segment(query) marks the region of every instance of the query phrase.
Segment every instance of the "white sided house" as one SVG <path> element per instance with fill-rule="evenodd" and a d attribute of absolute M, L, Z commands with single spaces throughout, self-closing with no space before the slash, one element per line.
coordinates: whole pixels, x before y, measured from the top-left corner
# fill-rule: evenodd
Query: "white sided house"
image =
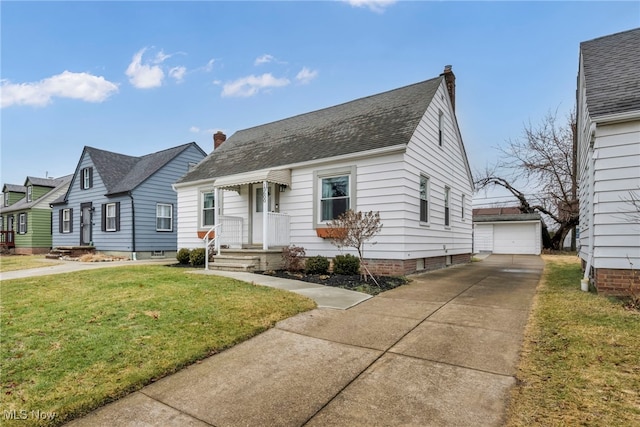
<path fill-rule="evenodd" d="M 578 168 L 580 195 L 580 253 L 586 276 L 598 291 L 608 294 L 626 294 L 632 286 L 640 290 L 640 203 L 633 204 L 632 200 L 640 198 L 640 28 L 580 43 L 577 97 Z"/>
<path fill-rule="evenodd" d="M 365 247 L 364 256 L 370 269 L 377 274 L 398 275 L 469 262 L 472 250 L 471 198 L 474 189 L 467 158 L 455 115 L 455 76 L 448 65 L 440 76 L 426 81 L 331 107 L 236 132 L 227 141 L 222 133 L 214 134 L 215 150 L 174 185 L 178 197 L 178 248 L 201 248 L 206 234 L 211 230 L 222 249 L 209 268 L 226 268 L 233 257 L 244 256 L 241 268 L 249 270 L 276 269 L 280 267 L 282 247 L 293 245 L 305 248 L 306 256 L 322 255 L 330 258 L 342 253 L 326 239 L 327 223 L 349 209 L 363 212 L 378 211 L 383 225 L 381 232 Z M 355 254 L 355 250 L 343 249 L 343 253 Z"/>

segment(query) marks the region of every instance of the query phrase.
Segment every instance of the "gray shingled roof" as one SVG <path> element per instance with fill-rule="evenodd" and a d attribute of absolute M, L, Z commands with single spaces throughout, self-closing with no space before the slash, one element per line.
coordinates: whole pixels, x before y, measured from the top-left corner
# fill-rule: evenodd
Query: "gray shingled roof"
<path fill-rule="evenodd" d="M 580 47 L 583 60 L 584 73 L 586 84 L 586 101 L 591 118 L 603 115 L 640 110 L 640 28 L 628 31 L 606 36 L 581 43 Z"/>
<path fill-rule="evenodd" d="M 11 192 L 26 193 L 26 187 L 22 185 L 10 184 L 4 184 L 3 189 L 3 193 L 6 192 Z"/>
<path fill-rule="evenodd" d="M 66 177 L 58 178 L 44 178 L 28 176 L 25 181 L 25 185 L 27 181 L 33 185 L 43 187 L 48 187 L 53 188 L 57 186 L 66 179 Z"/>
<path fill-rule="evenodd" d="M 331 107 L 236 132 L 187 174 L 180 179 L 178 183 L 195 181 L 236 174 L 377 149 L 408 142 L 425 112 L 443 78 L 439 77 L 426 81 Z"/>
<path fill-rule="evenodd" d="M 7 207 L 0 208 L 0 213 L 14 212 L 20 210 L 25 210 L 30 208 L 37 204 L 40 204 L 47 195 L 55 193 L 56 191 L 69 184 L 73 176 L 72 174 L 55 179 L 43 178 L 34 178 L 37 180 L 46 180 L 47 183 L 51 183 L 52 180 L 55 184 L 49 192 L 37 199 L 27 203 L 27 198 L 25 197 L 13 204 Z M 28 177 L 27 179 L 31 181 L 35 185 L 41 185 L 37 184 L 33 181 L 34 177 Z"/>
<path fill-rule="evenodd" d="M 95 169 L 102 179 L 107 190 L 107 194 L 114 194 L 126 192 L 134 189 L 178 155 L 189 147 L 194 146 L 202 151 L 196 143 L 192 142 L 150 154 L 140 157 L 135 157 L 107 151 L 91 147 L 85 147 L 86 152 L 90 155 Z"/>

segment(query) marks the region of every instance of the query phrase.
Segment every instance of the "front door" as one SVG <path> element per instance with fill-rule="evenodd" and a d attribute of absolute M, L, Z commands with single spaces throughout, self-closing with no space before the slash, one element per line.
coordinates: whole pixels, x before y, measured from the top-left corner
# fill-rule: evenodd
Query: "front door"
<path fill-rule="evenodd" d="M 92 245 L 92 203 L 90 202 L 88 203 L 82 203 L 80 207 L 81 207 L 81 211 L 80 224 L 81 227 L 80 232 L 80 246 L 87 246 Z"/>
<path fill-rule="evenodd" d="M 252 244 L 263 244 L 263 229 L 264 211 L 263 201 L 264 193 L 262 184 L 253 184 L 252 229 Z M 273 199 L 274 189 L 273 184 L 269 184 L 268 189 L 268 206 L 267 211 L 269 212 L 273 211 Z"/>

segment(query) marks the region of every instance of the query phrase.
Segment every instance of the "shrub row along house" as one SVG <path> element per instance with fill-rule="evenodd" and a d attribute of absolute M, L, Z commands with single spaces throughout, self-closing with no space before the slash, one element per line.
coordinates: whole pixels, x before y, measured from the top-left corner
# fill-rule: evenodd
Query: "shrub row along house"
<path fill-rule="evenodd" d="M 228 251 L 215 258 L 213 265 L 230 262 L 231 249 L 246 249 L 236 255 L 244 261 L 244 268 L 266 269 L 273 267 L 264 255 L 271 249 L 292 244 L 305 248 L 307 256 L 319 255 L 332 257 L 340 252 L 326 239 L 327 223 L 347 210 L 379 212 L 383 226 L 373 245 L 365 246 L 365 256 L 370 269 L 379 274 L 403 274 L 470 261 L 472 249 L 471 200 L 474 188 L 468 161 L 455 114 L 455 77 L 449 65 L 440 76 L 426 81 L 331 107 L 236 132 L 228 139 L 221 133 L 214 135 L 217 147 L 196 167 L 174 184 L 178 198 L 178 248 L 202 248 L 202 237 L 210 231 L 216 234 Z"/>
<path fill-rule="evenodd" d="M 85 146 L 67 190 L 58 200 L 52 201 L 53 247 L 69 250 L 95 249 L 105 253 L 135 259 L 155 257 L 176 257 L 176 195 L 171 186 L 193 166 L 205 157 L 206 153 L 195 143 L 189 143 L 139 157 L 130 156 Z"/>
<path fill-rule="evenodd" d="M 51 227 L 52 223 L 50 203 L 66 191 L 69 186 L 71 175 L 55 179 L 49 178 L 27 177 L 23 185 L 5 184 L 2 189 L 3 193 L 2 207 L 0 209 L 0 247 L 7 250 L 11 250 L 18 254 L 38 254 L 47 253 L 52 245 Z"/>
<path fill-rule="evenodd" d="M 580 207 L 580 257 L 586 272 L 599 291 L 612 294 L 629 292 L 629 288 L 634 285 L 640 294 L 640 48 L 640 28 L 599 38 L 581 43 L 580 48 L 577 95 L 577 153 Z"/>

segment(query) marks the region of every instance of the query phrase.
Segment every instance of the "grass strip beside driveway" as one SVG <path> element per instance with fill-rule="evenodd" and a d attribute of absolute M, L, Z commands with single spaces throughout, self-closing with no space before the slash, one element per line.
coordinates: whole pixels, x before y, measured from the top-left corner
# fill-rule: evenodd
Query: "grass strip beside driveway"
<path fill-rule="evenodd" d="M 3 272 L 43 267 L 60 264 L 60 261 L 51 260 L 47 260 L 44 255 L 2 255 L 0 258 L 0 272 Z"/>
<path fill-rule="evenodd" d="M 552 425 L 612 425 L 623 426 L 640 425 L 640 312 L 625 309 L 620 301 L 580 291 L 581 268 L 577 257 L 545 257 L 545 272 L 538 291 L 526 333 L 524 347 L 517 376 L 518 384 L 513 391 L 507 426 Z"/>
<path fill-rule="evenodd" d="M 271 327 L 278 321 L 314 307 L 313 301 L 293 293 L 216 276 L 193 275 L 183 270 L 162 266 L 135 266 L 102 269 L 34 278 L 3 281 L 0 292 L 2 333 L 0 337 L 2 397 L 0 411 L 3 425 L 58 425 L 138 389 L 152 381 L 249 338 Z M 55 413 L 55 418 L 47 424 L 33 415 Z M 26 419 L 8 420 L 25 415 Z"/>

